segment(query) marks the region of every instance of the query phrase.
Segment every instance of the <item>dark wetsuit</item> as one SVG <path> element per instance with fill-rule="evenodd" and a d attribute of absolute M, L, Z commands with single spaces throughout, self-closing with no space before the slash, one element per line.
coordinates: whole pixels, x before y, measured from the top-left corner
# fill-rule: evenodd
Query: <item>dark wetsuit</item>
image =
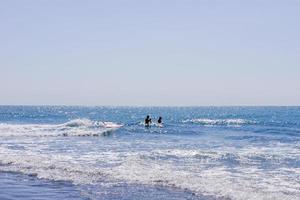
<path fill-rule="evenodd" d="M 151 123 L 151 119 L 148 115 L 145 120 L 145 126 L 149 126 Z"/>
<path fill-rule="evenodd" d="M 162 117 L 159 117 L 158 122 L 158 124 L 161 124 L 162 122 Z"/>

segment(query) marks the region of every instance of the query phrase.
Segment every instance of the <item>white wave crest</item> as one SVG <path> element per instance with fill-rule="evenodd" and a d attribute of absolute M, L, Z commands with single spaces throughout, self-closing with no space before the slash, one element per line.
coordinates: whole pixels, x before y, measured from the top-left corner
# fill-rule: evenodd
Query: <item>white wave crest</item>
<path fill-rule="evenodd" d="M 238 126 L 248 124 L 252 124 L 255 122 L 248 120 L 242 119 L 236 118 L 238 119 L 231 118 L 233 119 L 214 119 L 204 118 L 201 118 L 197 119 L 185 120 L 182 122 L 187 123 L 194 123 L 204 125 L 210 126 L 221 125 L 226 125 L 230 126 L 230 125 L 234 126 Z"/>
<path fill-rule="evenodd" d="M 77 119 L 61 124 L 14 124 L 0 123 L 0 137 L 11 136 L 27 136 L 31 137 L 56 136 L 96 136 L 101 135 L 107 132 L 115 130 L 123 126 L 112 122 L 106 122 L 94 121 L 87 119 Z"/>
<path fill-rule="evenodd" d="M 67 122 L 62 125 L 64 126 L 69 127 L 73 127 L 88 126 L 93 126 L 94 124 L 94 122 L 88 119 L 74 119 L 76 120 L 72 120 Z"/>
<path fill-rule="evenodd" d="M 113 128 L 118 128 L 122 127 L 122 125 L 114 123 L 115 122 L 110 122 L 94 121 L 87 119 L 74 119 L 76 120 L 72 120 L 61 125 L 68 127 L 96 127 Z"/>

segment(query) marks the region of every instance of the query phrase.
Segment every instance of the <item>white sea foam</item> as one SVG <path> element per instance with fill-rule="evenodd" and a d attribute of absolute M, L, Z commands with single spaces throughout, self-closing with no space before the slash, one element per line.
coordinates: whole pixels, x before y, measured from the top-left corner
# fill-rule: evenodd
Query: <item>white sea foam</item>
<path fill-rule="evenodd" d="M 52 180 L 62 180 L 71 181 L 75 184 L 96 184 L 100 182 L 104 179 L 109 179 L 110 184 L 121 182 L 157 185 L 186 189 L 195 193 L 227 198 L 235 200 L 265 200 L 300 199 L 299 168 L 287 168 L 281 167 L 270 170 L 265 170 L 256 165 L 252 161 L 252 157 L 256 156 L 266 159 L 274 159 L 274 162 L 284 162 L 285 159 L 299 159 L 299 154 L 293 154 L 285 155 L 286 148 L 283 151 L 273 152 L 268 148 L 246 148 L 240 151 L 236 151 L 230 152 L 234 149 L 227 149 L 211 151 L 203 150 L 195 150 L 173 149 L 133 152 L 96 152 L 83 155 L 75 155 L 63 153 L 53 154 L 47 154 L 32 150 L 16 150 L 0 147 L 0 171 L 12 171 L 35 175 L 40 178 L 44 178 Z M 177 163 L 173 163 L 169 160 L 161 159 L 157 156 L 171 156 L 177 156 L 181 159 L 186 159 L 183 166 Z M 236 160 L 242 164 L 232 168 L 228 168 L 222 162 L 227 157 Z M 207 163 L 201 162 L 189 161 L 189 159 L 205 159 Z M 100 166 L 98 162 L 103 162 L 109 164 L 114 164 L 107 167 Z"/>
<path fill-rule="evenodd" d="M 89 127 L 94 125 L 96 123 L 88 119 L 74 119 L 76 120 L 72 120 L 67 122 L 61 125 L 68 127 L 79 127 L 84 126 Z"/>
<path fill-rule="evenodd" d="M 291 171 L 285 171 L 280 168 L 266 171 L 257 166 L 253 165 L 250 158 L 252 154 L 257 154 L 258 148 L 253 153 L 250 148 L 250 152 L 243 152 L 240 154 L 226 152 L 203 152 L 195 150 L 188 151 L 186 150 L 176 150 L 154 151 L 155 154 L 164 155 L 163 154 L 181 156 L 181 158 L 200 156 L 206 159 L 207 163 L 199 162 L 195 165 L 197 162 L 185 160 L 185 165 L 180 167 L 172 164 L 172 162 L 164 162 L 156 160 L 142 159 L 139 156 L 131 157 L 122 164 L 111 171 L 113 177 L 133 182 L 138 182 L 144 184 L 160 184 L 168 186 L 173 186 L 184 189 L 187 189 L 196 193 L 241 200 L 249 199 L 264 199 L 269 200 L 278 199 L 296 199 L 300 197 L 300 186 L 299 179 L 300 175 L 297 170 Z M 231 170 L 222 164 L 222 160 L 228 156 L 230 157 L 233 154 L 234 159 L 242 163 L 242 167 L 238 166 Z M 284 155 L 277 155 L 274 158 L 279 162 L 284 160 Z M 216 167 L 206 167 L 214 163 Z M 264 157 L 262 152 L 260 156 Z M 220 164 L 216 164 L 219 160 Z"/>
<path fill-rule="evenodd" d="M 115 130 L 123 126 L 112 122 L 93 121 L 88 119 L 77 119 L 61 124 L 14 124 L 0 123 L 0 137 L 7 136 L 26 136 L 33 137 L 54 136 L 96 136 L 101 135 L 107 132 Z"/>
<path fill-rule="evenodd" d="M 99 179 L 99 175 L 101 178 L 101 173 L 96 171 L 95 169 L 88 166 L 82 165 L 76 162 L 72 156 L 59 154 L 57 155 L 45 155 L 32 152 L 28 151 L 20 151 L 18 150 L 14 151 L 4 148 L 0 148 L 0 171 L 16 172 L 20 172 L 31 175 L 35 175 L 39 178 L 43 178 L 53 180 L 58 180 L 71 181 L 76 184 L 89 184 Z"/>
<path fill-rule="evenodd" d="M 220 125 L 237 126 L 248 124 L 254 124 L 255 122 L 248 120 L 242 119 L 236 118 L 238 119 L 231 118 L 233 119 L 214 119 L 204 118 L 201 118 L 197 119 L 185 120 L 182 122 L 187 123 L 193 123 L 205 125 L 210 126 Z"/>

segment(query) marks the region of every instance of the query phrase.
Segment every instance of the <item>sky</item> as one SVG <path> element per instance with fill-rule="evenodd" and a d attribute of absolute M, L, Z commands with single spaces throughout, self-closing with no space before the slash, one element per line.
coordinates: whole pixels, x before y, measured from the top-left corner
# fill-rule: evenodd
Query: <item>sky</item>
<path fill-rule="evenodd" d="M 138 106 L 187 106 L 278 105 L 300 105 L 300 1 L 294 0 L 166 0 L 0 0 L 0 105 L 83 105 Z"/>

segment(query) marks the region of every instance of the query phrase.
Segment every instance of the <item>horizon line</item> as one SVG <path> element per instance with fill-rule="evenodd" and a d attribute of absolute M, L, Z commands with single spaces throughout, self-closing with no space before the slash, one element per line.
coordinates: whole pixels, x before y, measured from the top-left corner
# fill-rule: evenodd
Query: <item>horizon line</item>
<path fill-rule="evenodd" d="M 9 106 L 14 107 L 22 106 L 25 107 L 32 107 L 36 106 L 47 107 L 150 107 L 148 108 L 155 107 L 300 107 L 300 105 L 266 105 L 268 104 L 262 105 L 92 105 L 74 104 L 0 104 L 1 107 Z"/>

